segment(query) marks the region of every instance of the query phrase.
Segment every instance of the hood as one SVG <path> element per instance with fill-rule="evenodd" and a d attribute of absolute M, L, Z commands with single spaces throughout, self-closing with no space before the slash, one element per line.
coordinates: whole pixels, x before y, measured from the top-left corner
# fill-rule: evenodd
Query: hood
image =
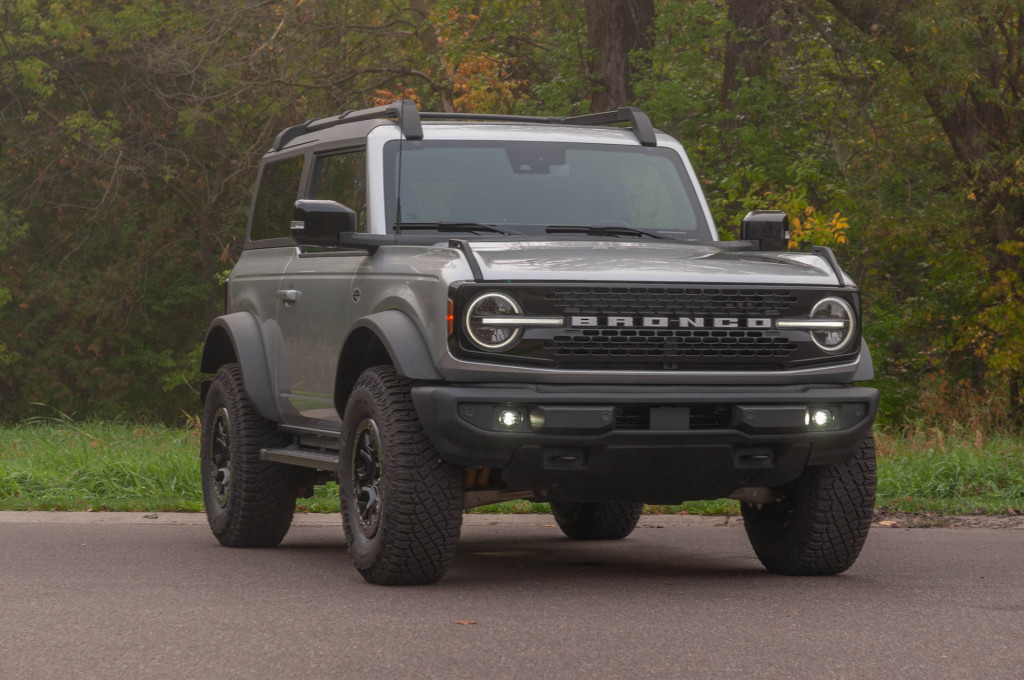
<path fill-rule="evenodd" d="M 850 281 L 840 282 L 828 262 L 816 254 L 800 252 L 729 252 L 708 244 L 696 244 L 659 240 L 632 241 L 614 240 L 540 240 L 536 241 L 473 241 L 471 247 L 478 260 L 484 280 L 549 281 L 593 281 L 687 283 L 750 283 L 780 285 L 843 285 Z"/>

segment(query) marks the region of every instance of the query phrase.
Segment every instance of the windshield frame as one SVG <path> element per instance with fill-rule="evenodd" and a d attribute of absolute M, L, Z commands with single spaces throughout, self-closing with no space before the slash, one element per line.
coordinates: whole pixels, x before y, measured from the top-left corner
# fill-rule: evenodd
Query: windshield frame
<path fill-rule="evenodd" d="M 638 145 L 558 139 L 554 140 L 543 140 L 543 144 L 550 144 L 566 149 L 597 149 L 605 152 L 653 155 L 668 160 L 677 175 L 693 218 L 694 229 L 666 229 L 640 225 L 627 225 L 681 239 L 704 241 L 715 240 L 716 234 L 714 227 L 709 223 L 704 200 L 683 156 L 672 146 L 643 147 Z M 431 139 L 411 141 L 398 138 L 385 141 L 382 148 L 382 161 L 386 233 L 395 233 L 399 201 L 396 189 L 401 154 L 411 147 L 502 147 L 522 143 L 527 140 L 487 138 L 479 139 Z M 553 226 L 566 226 L 585 227 L 590 225 L 576 223 L 524 224 L 503 221 L 498 226 L 533 236 L 544 236 L 548 238 L 562 238 L 547 234 L 547 228 Z M 619 238 L 623 235 L 610 232 L 597 238 Z M 580 238 L 576 235 L 562 237 Z"/>

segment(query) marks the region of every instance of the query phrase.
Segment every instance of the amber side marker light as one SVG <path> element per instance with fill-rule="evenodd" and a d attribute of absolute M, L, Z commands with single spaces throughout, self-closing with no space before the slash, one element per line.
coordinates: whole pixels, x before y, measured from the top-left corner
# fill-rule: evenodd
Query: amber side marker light
<path fill-rule="evenodd" d="M 448 336 L 452 335 L 454 331 L 454 324 L 455 320 L 454 311 L 454 302 L 450 299 L 448 300 L 447 317 L 447 326 Z"/>

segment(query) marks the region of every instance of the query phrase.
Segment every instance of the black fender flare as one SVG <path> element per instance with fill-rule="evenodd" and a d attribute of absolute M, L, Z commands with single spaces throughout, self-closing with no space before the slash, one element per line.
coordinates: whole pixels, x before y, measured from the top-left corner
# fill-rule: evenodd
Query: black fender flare
<path fill-rule="evenodd" d="M 855 382 L 870 380 L 874 378 L 873 360 L 866 340 L 862 338 L 860 351 L 859 360 L 855 373 L 852 379 Z"/>
<path fill-rule="evenodd" d="M 436 368 L 423 336 L 413 320 L 405 313 L 395 308 L 368 315 L 357 320 L 352 326 L 343 344 L 339 360 L 335 385 L 335 406 L 342 414 L 350 391 L 364 368 L 379 363 L 385 363 L 388 358 L 398 374 L 410 380 L 437 382 L 443 380 Z"/>
<path fill-rule="evenodd" d="M 214 374 L 223 364 L 238 363 L 241 369 L 246 392 L 260 415 L 271 420 L 280 421 L 280 414 L 273 388 L 265 343 L 258 319 L 251 312 L 237 312 L 216 318 L 210 325 L 205 338 L 200 368 L 203 373 Z M 205 401 L 205 389 L 202 395 Z"/>

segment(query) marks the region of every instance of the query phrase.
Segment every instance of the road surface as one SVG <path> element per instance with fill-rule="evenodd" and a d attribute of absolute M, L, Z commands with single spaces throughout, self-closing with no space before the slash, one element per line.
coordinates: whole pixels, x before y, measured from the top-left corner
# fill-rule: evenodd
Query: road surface
<path fill-rule="evenodd" d="M 1024 529 L 873 528 L 859 562 L 843 576 L 815 578 L 778 577 L 765 573 L 753 555 L 737 519 L 646 515 L 630 539 L 585 544 L 564 539 L 549 515 L 467 516 L 455 563 L 442 583 L 425 587 L 383 588 L 366 584 L 347 560 L 339 517 L 300 515 L 281 548 L 260 550 L 223 549 L 210 534 L 203 515 L 88 513 L 0 513 L 0 680 L 92 679 L 369 678 L 751 678 L 1024 678 Z"/>

